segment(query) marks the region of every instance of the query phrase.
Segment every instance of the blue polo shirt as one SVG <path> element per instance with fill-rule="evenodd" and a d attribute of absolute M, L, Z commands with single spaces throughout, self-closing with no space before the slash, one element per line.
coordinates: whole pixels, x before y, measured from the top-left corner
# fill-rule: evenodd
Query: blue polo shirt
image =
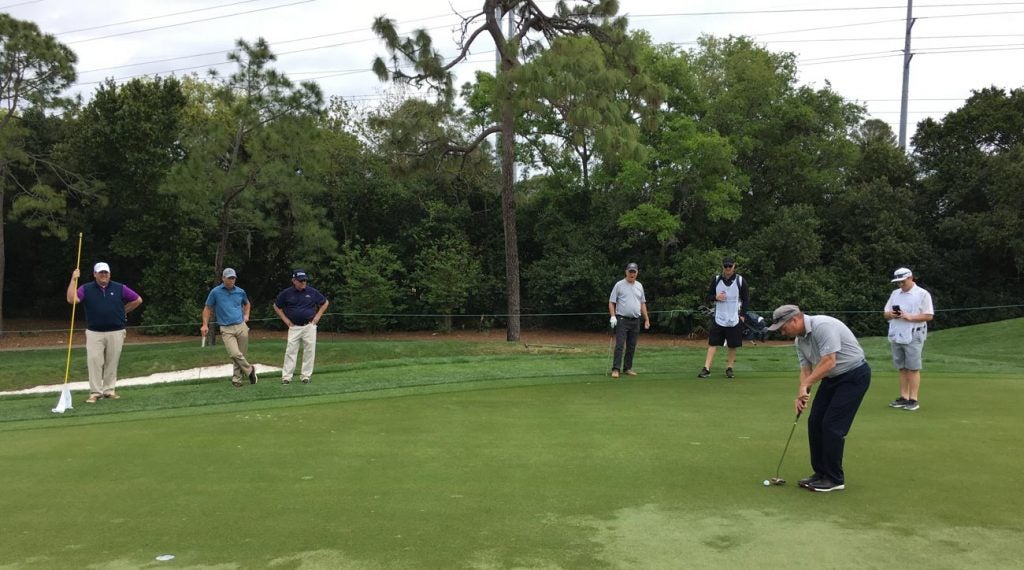
<path fill-rule="evenodd" d="M 299 290 L 293 286 L 281 291 L 274 304 L 282 310 L 291 322 L 297 326 L 303 326 L 312 321 L 319 307 L 327 303 L 324 295 L 314 288 L 307 285 L 303 290 Z"/>
<path fill-rule="evenodd" d="M 214 310 L 217 323 L 221 326 L 228 326 L 240 324 L 244 321 L 244 313 L 243 306 L 249 302 L 245 291 L 241 288 L 236 286 L 229 290 L 223 283 L 210 291 L 205 304 Z"/>

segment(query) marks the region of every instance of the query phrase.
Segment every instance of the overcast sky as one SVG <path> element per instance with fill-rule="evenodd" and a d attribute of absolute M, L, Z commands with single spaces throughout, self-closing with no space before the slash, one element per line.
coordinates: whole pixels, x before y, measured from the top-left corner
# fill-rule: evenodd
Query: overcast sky
<path fill-rule="evenodd" d="M 224 55 L 239 37 L 250 41 L 263 36 L 278 56 L 277 67 L 295 80 L 316 80 L 328 95 L 338 95 L 360 104 L 373 105 L 389 87 L 379 83 L 369 69 L 372 58 L 385 52 L 369 28 L 374 16 L 385 15 L 398 21 L 401 32 L 426 27 L 444 52 L 453 55 L 458 13 L 467 14 L 483 5 L 480 0 L 10 0 L 0 0 L 0 9 L 19 19 L 31 20 L 74 50 L 79 57 L 77 90 L 88 96 L 105 77 L 120 80 L 146 74 L 204 74 L 209 67 L 230 71 Z M 631 27 L 647 29 L 656 43 L 674 43 L 687 50 L 701 34 L 749 36 L 772 51 L 788 51 L 799 55 L 800 82 L 820 87 L 827 81 L 845 98 L 866 104 L 872 116 L 890 123 L 898 133 L 906 8 L 906 0 L 856 0 L 775 2 L 771 0 L 620 0 L 620 13 L 629 16 Z M 916 122 L 928 116 L 938 118 L 962 105 L 971 91 L 994 85 L 1008 90 L 1024 86 L 1024 2 L 995 1 L 919 0 L 915 3 L 910 84 L 910 135 Z M 476 69 L 493 69 L 493 46 L 481 43 L 472 53 L 469 64 L 459 66 L 459 83 L 469 80 Z M 549 9 L 555 2 L 542 0 L 538 4 Z"/>

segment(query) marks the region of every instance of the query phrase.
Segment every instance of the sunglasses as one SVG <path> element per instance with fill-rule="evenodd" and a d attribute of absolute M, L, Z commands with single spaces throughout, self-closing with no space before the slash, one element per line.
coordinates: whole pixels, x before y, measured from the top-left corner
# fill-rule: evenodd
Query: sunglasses
<path fill-rule="evenodd" d="M 734 266 L 734 264 L 723 264 L 723 268 L 733 268 Z"/>

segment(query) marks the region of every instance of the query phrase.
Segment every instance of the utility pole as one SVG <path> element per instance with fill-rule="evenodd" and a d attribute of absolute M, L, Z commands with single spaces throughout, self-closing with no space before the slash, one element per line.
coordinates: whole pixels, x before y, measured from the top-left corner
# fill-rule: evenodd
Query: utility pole
<path fill-rule="evenodd" d="M 915 21 L 912 16 L 912 0 L 908 0 L 907 5 L 907 11 L 905 35 L 905 42 L 903 64 L 902 90 L 899 135 L 898 143 L 901 149 L 906 150 L 906 146 L 908 111 L 909 81 L 910 65 L 912 57 L 911 48 L 911 34 L 913 25 Z"/>

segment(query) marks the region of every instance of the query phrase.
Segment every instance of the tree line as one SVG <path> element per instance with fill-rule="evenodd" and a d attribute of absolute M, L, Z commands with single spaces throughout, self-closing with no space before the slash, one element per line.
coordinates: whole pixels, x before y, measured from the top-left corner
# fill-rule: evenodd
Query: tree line
<path fill-rule="evenodd" d="M 431 98 L 392 98 L 371 111 L 353 107 L 341 98 L 326 98 L 316 83 L 296 83 L 274 68 L 274 52 L 263 39 L 237 41 L 233 73 L 105 81 L 84 101 L 59 97 L 74 79 L 75 54 L 31 23 L 0 16 L 0 266 L 0 317 L 62 317 L 68 313 L 61 294 L 73 269 L 78 232 L 84 233 L 83 274 L 97 260 L 111 263 L 115 280 L 126 282 L 147 298 L 137 322 L 156 332 L 194 331 L 204 297 L 224 267 L 234 267 L 254 302 L 254 318 L 273 318 L 271 302 L 297 266 L 306 269 L 340 315 L 322 324 L 341 331 L 492 325 L 518 334 L 520 313 L 579 317 L 531 317 L 529 326 L 599 327 L 609 290 L 627 262 L 638 262 L 658 329 L 685 335 L 703 330 L 702 297 L 723 256 L 736 258 L 757 309 L 795 301 L 810 312 L 841 313 L 857 332 L 879 334 L 884 328 L 879 316 L 895 267 L 910 266 L 941 309 L 1002 308 L 941 313 L 935 324 L 950 326 L 1020 315 L 1024 259 L 1024 90 L 982 87 L 945 118 L 919 122 L 909 156 L 896 146 L 892 129 L 829 87 L 800 85 L 794 54 L 770 51 L 744 37 L 703 37 L 692 50 L 657 44 L 615 15 L 613 2 L 595 1 L 543 15 L 531 2 L 518 2 L 522 34 L 495 37 L 505 62 L 495 74 L 481 73 L 458 88 L 424 31 L 402 39 L 385 17 L 373 24 L 390 58 L 374 65 L 383 80 L 427 83 L 436 90 Z M 477 21 L 467 15 L 466 41 L 494 31 L 486 0 Z"/>

